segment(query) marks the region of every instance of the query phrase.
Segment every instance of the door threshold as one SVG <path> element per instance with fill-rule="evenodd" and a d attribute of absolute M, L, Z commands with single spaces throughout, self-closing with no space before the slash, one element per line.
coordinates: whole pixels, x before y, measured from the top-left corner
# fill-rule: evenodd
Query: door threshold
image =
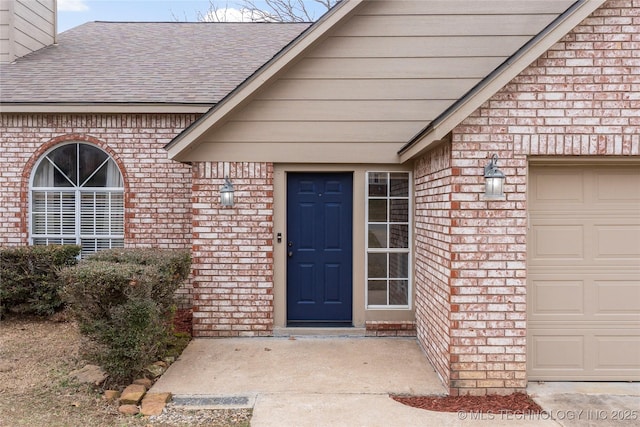
<path fill-rule="evenodd" d="M 346 327 L 274 327 L 274 337 L 287 337 L 298 336 L 321 337 L 365 337 L 366 328 Z"/>

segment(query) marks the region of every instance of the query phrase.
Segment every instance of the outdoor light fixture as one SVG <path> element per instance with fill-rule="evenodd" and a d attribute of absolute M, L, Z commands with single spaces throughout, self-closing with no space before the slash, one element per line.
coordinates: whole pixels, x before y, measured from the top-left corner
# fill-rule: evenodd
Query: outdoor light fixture
<path fill-rule="evenodd" d="M 497 168 L 497 164 L 498 158 L 497 154 L 494 154 L 489 163 L 484 167 L 485 187 L 485 199 L 504 199 L 504 191 L 503 186 L 505 178 L 504 173 Z"/>
<path fill-rule="evenodd" d="M 234 190 L 233 185 L 227 176 L 225 176 L 225 184 L 221 187 L 220 192 L 220 202 L 223 207 L 234 207 Z"/>

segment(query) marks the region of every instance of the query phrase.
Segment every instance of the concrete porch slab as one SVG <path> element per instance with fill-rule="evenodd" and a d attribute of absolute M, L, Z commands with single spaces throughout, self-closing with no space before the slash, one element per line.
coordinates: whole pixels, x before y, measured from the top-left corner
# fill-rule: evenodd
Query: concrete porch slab
<path fill-rule="evenodd" d="M 410 394 L 414 395 L 447 394 L 445 389 L 419 347 L 415 338 L 350 338 L 296 337 L 292 338 L 244 338 L 194 339 L 180 357 L 152 387 L 152 392 L 171 392 L 175 396 L 189 395 L 218 396 L 253 396 L 263 393 L 319 393 L 342 394 L 356 393 L 375 394 Z"/>
<path fill-rule="evenodd" d="M 471 423 L 475 426 L 580 426 L 591 417 L 605 414 L 610 417 L 617 410 L 638 408 L 637 385 L 624 386 L 623 396 L 612 396 L 615 392 L 611 385 L 587 386 L 599 393 L 600 398 L 594 399 L 585 388 L 568 394 L 564 389 L 546 387 L 542 384 L 530 384 L 528 391 L 535 395 L 545 412 L 539 415 L 509 415 L 485 413 L 441 413 L 409 407 L 390 399 L 389 394 L 431 395 L 445 395 L 446 391 L 414 338 L 296 337 L 287 338 L 240 338 L 194 339 L 179 358 L 151 388 L 151 393 L 172 392 L 174 403 L 184 408 L 253 408 L 251 427 L 276 427 L 293 424 L 298 427 L 337 426 L 399 427 L 428 425 L 453 426 Z M 613 425 L 610 418 L 592 425 Z M 613 398 L 603 402 L 603 395 Z"/>

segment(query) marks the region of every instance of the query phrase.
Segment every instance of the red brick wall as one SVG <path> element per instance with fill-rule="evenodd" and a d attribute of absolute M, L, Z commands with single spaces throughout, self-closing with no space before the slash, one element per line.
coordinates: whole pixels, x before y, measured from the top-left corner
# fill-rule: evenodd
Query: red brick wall
<path fill-rule="evenodd" d="M 573 161 L 595 156 L 608 158 L 636 156 L 640 160 L 640 60 L 637 54 L 640 43 L 640 2 L 636 0 L 612 0 L 607 3 L 535 62 L 454 130 L 451 135 L 451 165 L 441 175 L 451 174 L 450 207 L 442 200 L 442 209 L 422 209 L 416 199 L 417 257 L 431 253 L 424 249 L 440 244 L 442 234 L 423 217 L 441 220 L 447 209 L 451 227 L 450 242 L 445 242 L 441 259 L 418 262 L 416 266 L 416 292 L 426 301 L 417 305 L 418 336 L 437 369 L 449 357 L 449 383 L 451 394 L 507 393 L 526 388 L 526 198 L 528 161 L 535 156 L 562 156 Z M 499 156 L 498 166 L 506 175 L 506 199 L 502 201 L 483 201 L 483 168 L 494 152 Z M 423 179 L 435 176 L 433 170 L 426 167 L 442 148 L 436 148 L 416 163 L 417 196 L 434 186 Z M 450 339 L 442 330 L 439 316 L 448 315 Z M 422 263 L 442 276 L 450 269 L 447 277 L 430 278 Z M 438 195 L 427 198 L 427 207 L 447 197 Z M 443 306 L 448 291 L 450 314 Z M 430 233 L 437 238 L 435 243 L 428 243 Z M 445 344 L 428 342 L 440 338 Z M 449 338 L 448 354 L 443 348 Z M 441 310 L 435 315 L 428 310 Z"/>
<path fill-rule="evenodd" d="M 451 223 L 450 213 L 452 204 L 450 198 L 452 186 L 451 149 L 449 142 L 434 149 L 417 161 L 414 168 L 415 194 L 414 204 L 415 208 L 414 249 L 415 268 L 414 272 L 416 327 L 418 340 L 437 373 L 445 384 L 449 383 L 450 377 L 449 356 L 450 334 L 450 286 L 449 279 L 451 275 L 451 239 L 450 235 Z"/>
<path fill-rule="evenodd" d="M 190 204 L 191 176 L 191 166 L 169 160 L 163 147 L 176 135 L 198 117 L 191 114 L 170 115 L 50 114 L 0 114 L 0 236 L 0 245 L 23 245 L 28 243 L 28 197 L 29 179 L 36 161 L 49 149 L 60 143 L 72 141 L 83 141 L 97 145 L 113 157 L 122 171 L 125 181 L 125 246 L 132 247 L 188 248 L 191 244 L 191 208 Z"/>
<path fill-rule="evenodd" d="M 416 337 L 416 326 L 415 321 L 365 321 L 365 336 L 372 337 Z"/>
<path fill-rule="evenodd" d="M 200 162 L 193 165 L 193 303 L 193 331 L 195 336 L 202 337 L 237 336 L 261 336 L 272 335 L 273 329 L 273 163 L 216 163 Z M 235 193 L 235 207 L 223 208 L 219 202 L 219 191 L 224 182 L 225 174 L 233 182 Z"/>

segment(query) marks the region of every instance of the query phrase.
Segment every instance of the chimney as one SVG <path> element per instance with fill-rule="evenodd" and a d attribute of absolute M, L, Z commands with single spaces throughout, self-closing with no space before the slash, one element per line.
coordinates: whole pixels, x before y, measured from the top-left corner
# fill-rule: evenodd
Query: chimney
<path fill-rule="evenodd" d="M 16 59 L 56 42 L 57 22 L 57 0 L 0 0 L 0 63 L 11 63 Z"/>

